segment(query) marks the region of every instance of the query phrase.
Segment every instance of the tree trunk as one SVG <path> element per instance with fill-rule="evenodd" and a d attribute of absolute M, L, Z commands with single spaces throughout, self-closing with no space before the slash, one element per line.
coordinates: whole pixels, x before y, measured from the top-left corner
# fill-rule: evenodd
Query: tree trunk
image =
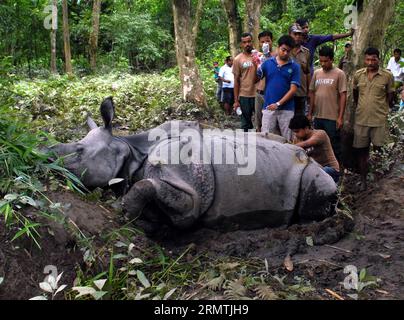
<path fill-rule="evenodd" d="M 183 100 L 185 101 L 194 103 L 201 107 L 206 107 L 207 103 L 203 86 L 196 63 L 195 54 L 195 43 L 191 28 L 191 0 L 173 0 L 174 27 L 175 31 L 175 41 L 177 61 L 179 67 L 181 84 L 182 84 Z"/>
<path fill-rule="evenodd" d="M 69 23 L 68 20 L 68 7 L 67 0 L 63 0 L 62 7 L 63 5 L 63 35 L 64 43 L 65 63 L 65 70 L 67 74 L 72 74 L 71 54 L 70 41 Z"/>
<path fill-rule="evenodd" d="M 358 24 L 353 39 L 353 54 L 350 62 L 345 65 L 344 70 L 347 75 L 348 85 L 348 96 L 344 130 L 342 132 L 342 153 L 344 166 L 348 168 L 355 168 L 355 155 L 352 148 L 353 136 L 353 126 L 355 118 L 355 113 L 353 99 L 353 76 L 357 70 L 364 67 L 364 53 L 368 47 L 372 47 L 382 49 L 385 32 L 394 13 L 394 0 L 368 0 L 359 2 L 358 11 Z"/>
<path fill-rule="evenodd" d="M 196 41 L 198 34 L 199 30 L 199 26 L 202 14 L 203 14 L 203 9 L 204 1 L 206 0 L 198 0 L 198 2 L 195 15 L 194 22 L 192 30 L 192 34 L 194 35 L 195 42 Z"/>
<path fill-rule="evenodd" d="M 58 73 L 57 72 L 56 57 L 56 41 L 57 21 L 58 12 L 57 7 L 57 0 L 53 0 L 52 3 L 53 7 L 52 12 L 52 18 L 51 35 L 50 33 L 51 41 L 51 72 L 54 74 Z"/>
<path fill-rule="evenodd" d="M 258 48 L 259 46 L 258 36 L 260 28 L 260 15 L 262 3 L 262 0 L 246 0 L 246 14 L 244 22 L 244 31 L 247 32 L 251 33 L 253 36 L 253 40 L 255 48 Z"/>
<path fill-rule="evenodd" d="M 232 57 L 236 57 L 239 52 L 239 41 L 241 33 L 240 32 L 240 23 L 237 6 L 236 0 L 221 0 L 226 13 L 228 22 L 229 38 L 229 44 L 230 52 Z"/>
<path fill-rule="evenodd" d="M 92 70 L 95 71 L 96 69 L 96 61 L 97 55 L 98 41 L 99 29 L 99 25 L 101 6 L 101 0 L 95 0 L 93 1 L 92 22 L 92 30 L 90 35 L 89 44 L 90 65 Z"/>
<path fill-rule="evenodd" d="M 355 53 L 353 60 L 354 64 L 359 68 L 363 67 L 364 57 L 364 51 L 369 47 L 379 48 L 380 52 L 383 48 L 383 41 L 386 30 L 394 13 L 395 4 L 395 0 L 368 0 L 364 2 L 364 7 L 362 12 L 359 12 L 358 28 L 356 30 L 353 41 L 353 49 Z"/>

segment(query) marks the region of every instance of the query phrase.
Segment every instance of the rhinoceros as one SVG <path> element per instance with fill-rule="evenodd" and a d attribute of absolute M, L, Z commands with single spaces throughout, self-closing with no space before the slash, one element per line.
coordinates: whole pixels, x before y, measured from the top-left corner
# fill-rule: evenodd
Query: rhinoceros
<path fill-rule="evenodd" d="M 333 214 L 337 188 L 331 177 L 299 147 L 274 141 L 258 134 L 232 131 L 202 130 L 198 122 L 186 121 L 171 121 L 151 130 L 130 136 L 113 136 L 112 125 L 115 109 L 112 97 L 102 101 L 100 110 L 104 124 L 101 128 L 90 117 L 87 122 L 90 130 L 86 137 L 78 142 L 56 145 L 50 149 L 59 156 L 64 156 L 64 166 L 81 179 L 87 188 L 108 187 L 113 182 L 112 188 L 122 196 L 122 209 L 133 220 L 146 221 L 157 228 L 164 225 L 182 229 L 202 226 L 227 230 L 287 226 L 292 224 L 323 220 Z"/>

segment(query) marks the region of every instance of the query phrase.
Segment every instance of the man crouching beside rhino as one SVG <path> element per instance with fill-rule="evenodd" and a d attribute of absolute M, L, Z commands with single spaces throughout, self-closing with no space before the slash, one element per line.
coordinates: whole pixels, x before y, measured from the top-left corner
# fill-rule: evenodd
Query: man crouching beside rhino
<path fill-rule="evenodd" d="M 101 114 L 105 125 L 98 127 L 92 119 L 88 120 L 90 131 L 82 141 L 65 144 L 59 144 L 51 148 L 58 156 L 63 156 L 65 167 L 79 177 L 87 188 L 108 187 L 111 181 L 121 181 L 111 187 L 123 197 L 122 204 L 125 212 L 133 220 L 141 219 L 158 229 L 164 224 L 180 229 L 203 226 L 227 230 L 287 226 L 293 223 L 303 223 L 322 220 L 333 214 L 337 188 L 333 180 L 317 162 L 307 156 L 303 149 L 293 145 L 280 143 L 254 133 L 245 133 L 230 131 L 202 130 L 197 122 L 177 121 L 168 122 L 154 129 L 131 136 L 120 137 L 112 135 L 112 126 L 115 110 L 112 98 L 108 98 L 101 104 Z"/>

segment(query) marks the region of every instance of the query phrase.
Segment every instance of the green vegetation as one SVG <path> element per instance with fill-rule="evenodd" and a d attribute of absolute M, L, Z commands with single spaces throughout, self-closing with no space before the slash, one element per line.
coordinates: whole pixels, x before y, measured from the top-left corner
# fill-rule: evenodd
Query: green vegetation
<path fill-rule="evenodd" d="M 113 70 L 138 72 L 154 70 L 161 71 L 175 66 L 174 33 L 171 0 L 123 1 L 105 0 L 101 8 L 99 46 L 99 66 L 96 71 L 101 74 Z M 49 0 L 24 1 L 4 0 L 0 5 L 0 33 L 2 40 L 0 44 L 0 56 L 10 56 L 15 72 L 32 76 L 49 76 L 50 54 L 49 31 L 42 24 L 48 14 L 43 9 L 49 4 Z M 280 1 L 265 1 L 261 13 L 261 28 L 273 31 L 276 39 L 286 32 L 288 28 L 295 18 L 303 17 L 310 18 L 312 33 L 327 34 L 346 32 L 343 26 L 345 15 L 343 10 L 345 5 L 353 3 L 353 0 L 338 0 L 334 1 L 322 0 L 284 0 Z M 220 0 L 206 0 L 197 39 L 197 56 L 205 66 L 210 66 L 214 60 L 223 61 L 228 53 L 227 47 L 228 37 L 225 14 Z M 84 0 L 82 1 L 68 1 L 71 47 L 74 73 L 80 75 L 88 74 L 90 70 L 88 59 L 88 39 L 91 29 L 92 1 Z M 402 32 L 403 28 L 404 6 L 402 1 L 397 1 L 394 20 L 389 26 L 382 51 L 386 60 L 394 48 L 403 47 L 404 43 Z M 63 73 L 63 30 L 61 12 L 60 6 L 57 35 L 57 65 L 59 73 Z M 241 19 L 245 13 L 244 1 L 239 1 L 239 14 Z M 337 43 L 338 57 L 343 54 L 343 41 Z M 197 1 L 192 1 L 195 7 Z M 279 2 L 286 3 L 281 6 Z"/>
<path fill-rule="evenodd" d="M 46 155 L 40 153 L 37 149 L 42 140 L 43 135 L 35 135 L 29 132 L 28 126 L 21 121 L 17 121 L 9 116 L 10 109 L 2 107 L 0 111 L 0 195 L 4 198 L 0 202 L 0 215 L 7 226 L 16 228 L 16 232 L 12 241 L 24 235 L 32 239 L 39 248 L 40 246 L 38 240 L 39 234 L 37 230 L 40 224 L 35 222 L 24 213 L 25 208 L 29 206 L 33 207 L 39 214 L 48 215 L 49 209 L 54 205 L 50 199 L 45 195 L 46 188 L 42 181 L 46 180 L 50 180 L 56 176 L 60 176 L 64 178 L 66 182 L 75 189 L 79 190 L 76 186 L 83 187 L 79 180 L 56 162 L 51 164 L 47 162 Z"/>
<path fill-rule="evenodd" d="M 102 1 L 97 69 L 92 71 L 88 59 L 88 39 L 91 31 L 92 1 L 68 1 L 73 70 L 73 75 L 64 74 L 62 22 L 60 13 L 57 36 L 57 76 L 49 71 L 50 59 L 49 31 L 42 26 L 46 15 L 43 11 L 49 0 L 3 0 L 0 5 L 0 225 L 5 226 L 11 233 L 10 241 L 26 239 L 41 249 L 41 229 L 44 225 L 43 221 L 56 221 L 69 228 L 62 204 L 53 202 L 48 196 L 49 191 L 68 189 L 90 201 L 96 202 L 107 197 L 101 189 L 83 195 L 84 187 L 77 178 L 63 168 L 63 159 L 50 164 L 46 155 L 39 151 L 41 146 L 83 138 L 85 119 L 91 114 L 100 125 L 99 104 L 106 96 L 113 96 L 118 112 L 114 123 L 119 134 L 126 134 L 153 127 L 171 119 L 199 120 L 206 123 L 224 127 L 231 126 L 234 119 L 224 117 L 215 98 L 216 85 L 210 68 L 213 61 L 221 62 L 229 55 L 227 23 L 220 0 L 206 0 L 196 43 L 196 58 L 209 106 L 203 109 L 191 103 L 182 101 L 178 67 L 176 65 L 172 8 L 170 0 Z M 108 234 L 100 235 L 103 245 L 73 229 L 78 249 L 82 252 L 85 265 L 78 269 L 74 288 L 61 285 L 63 277 L 41 286 L 47 297 L 54 298 L 63 291 L 66 299 L 190 299 L 195 298 L 266 299 L 294 299 L 319 298 L 324 294 L 317 291 L 314 284 L 302 276 L 297 277 L 283 270 L 269 272 L 268 262 L 259 259 L 213 258 L 203 253 L 195 253 L 192 245 L 173 253 L 148 240 L 141 231 L 128 224 Z M 287 0 L 285 9 L 276 1 L 266 1 L 262 9 L 261 28 L 272 30 L 276 39 L 284 33 L 295 18 L 304 16 L 310 19 L 313 33 L 326 34 L 343 32 L 344 6 L 351 0 Z M 402 114 L 391 117 L 392 139 L 382 155 L 372 155 L 376 163 L 372 173 L 385 174 L 393 164 L 396 144 L 402 132 L 404 123 Z M 392 48 L 403 46 L 404 4 L 398 0 L 394 21 L 389 27 L 382 52 L 385 61 L 389 56 Z M 360 276 L 361 286 L 359 293 L 371 282 L 363 271 Z M 337 42 L 337 58 L 343 54 L 343 42 Z M 348 206 L 342 201 L 342 212 L 351 216 Z M 239 1 L 239 12 L 242 17 L 245 12 L 244 3 Z M 313 247 L 313 238 L 306 237 L 307 244 Z"/>

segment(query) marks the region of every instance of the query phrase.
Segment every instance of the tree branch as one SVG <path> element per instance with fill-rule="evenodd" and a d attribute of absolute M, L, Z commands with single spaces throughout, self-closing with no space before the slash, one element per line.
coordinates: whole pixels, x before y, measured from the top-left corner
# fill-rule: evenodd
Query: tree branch
<path fill-rule="evenodd" d="M 204 0 L 198 0 L 198 2 L 194 20 L 192 31 L 193 37 L 194 37 L 194 41 L 196 41 L 199 29 L 199 26 L 203 11 Z"/>

